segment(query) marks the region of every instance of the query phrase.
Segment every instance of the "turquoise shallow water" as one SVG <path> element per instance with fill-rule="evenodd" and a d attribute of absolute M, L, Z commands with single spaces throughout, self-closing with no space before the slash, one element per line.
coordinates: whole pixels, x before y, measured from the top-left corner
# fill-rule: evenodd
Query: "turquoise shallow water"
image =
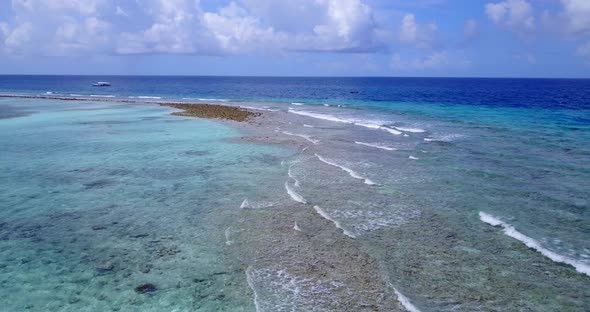
<path fill-rule="evenodd" d="M 11 310 L 67 310 L 290 311 L 586 311 L 590 309 L 589 275 L 590 255 L 589 234 L 590 128 L 583 81 L 412 81 L 425 86 L 405 86 L 409 81 L 395 80 L 397 88 L 385 88 L 382 81 L 311 79 L 310 83 L 288 78 L 271 91 L 271 98 L 261 96 L 264 83 L 238 78 L 245 96 L 239 101 L 220 100 L 231 90 L 222 88 L 216 102 L 250 107 L 265 114 L 252 126 L 168 116 L 171 110 L 152 104 L 5 98 L 0 104 L 1 182 L 0 242 L 3 294 Z M 149 294 L 136 293 L 135 286 L 149 282 L 158 288 Z M 212 93 L 192 94 L 186 84 L 174 84 L 184 90 L 171 98 Z M 106 100 L 125 100 L 146 92 L 138 91 Z M 222 78 L 212 80 L 215 86 L 227 86 Z M 362 100 L 348 90 L 360 88 Z"/>
<path fill-rule="evenodd" d="M 0 181 L 0 258 L 2 311 L 186 311 L 194 309 L 236 311 L 253 309 L 251 295 L 240 266 L 225 250 L 224 225 L 244 195 L 256 193 L 256 181 L 280 168 L 277 158 L 286 155 L 280 148 L 232 142 L 227 140 L 240 134 L 235 130 L 211 121 L 168 116 L 171 110 L 151 105 L 124 105 L 108 103 L 83 103 L 51 101 L 2 100 L 1 105 L 9 104 L 34 113 L 27 117 L 0 120 L 1 166 Z M 159 289 L 154 294 L 139 294 L 133 289 L 140 284 L 151 282 Z"/>

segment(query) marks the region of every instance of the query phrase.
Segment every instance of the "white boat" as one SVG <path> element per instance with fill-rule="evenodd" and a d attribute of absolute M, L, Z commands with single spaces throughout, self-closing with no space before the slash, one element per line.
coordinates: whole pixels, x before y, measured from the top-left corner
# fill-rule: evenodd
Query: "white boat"
<path fill-rule="evenodd" d="M 102 87 L 111 86 L 111 83 L 109 82 L 102 82 L 100 81 L 95 83 L 94 82 L 93 86 L 97 86 Z"/>

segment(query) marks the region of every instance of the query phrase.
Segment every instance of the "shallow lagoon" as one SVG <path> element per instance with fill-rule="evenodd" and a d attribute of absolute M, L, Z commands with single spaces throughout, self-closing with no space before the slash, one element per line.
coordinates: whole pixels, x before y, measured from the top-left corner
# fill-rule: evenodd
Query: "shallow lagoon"
<path fill-rule="evenodd" d="M 10 105 L 31 114 L 25 117 L 0 120 L 1 167 L 0 178 L 0 277 L 3 311 L 173 311 L 204 310 L 249 311 L 254 309 L 251 292 L 246 281 L 244 271 L 235 257 L 228 254 L 225 235 L 226 224 L 243 198 L 256 192 L 257 180 L 275 174 L 280 168 L 280 161 L 289 151 L 284 149 L 228 141 L 240 134 L 236 130 L 212 121 L 169 116 L 171 109 L 152 105 L 22 100 L 9 99 L 1 101 L 0 106 Z M 148 294 L 137 293 L 134 288 L 143 283 L 154 283 L 158 290 Z"/>

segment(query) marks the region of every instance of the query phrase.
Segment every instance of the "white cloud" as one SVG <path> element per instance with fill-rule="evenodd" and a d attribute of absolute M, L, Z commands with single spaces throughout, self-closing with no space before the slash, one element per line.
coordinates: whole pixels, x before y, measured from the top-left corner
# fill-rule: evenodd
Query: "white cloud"
<path fill-rule="evenodd" d="M 240 2 L 232 2 L 214 12 L 204 12 L 198 7 L 192 10 L 187 8 L 189 2 L 182 0 L 176 0 L 176 5 L 155 11 L 156 23 L 142 33 L 125 33 L 118 50 L 122 53 L 170 52 L 175 53 L 201 53 L 205 46 L 210 53 L 236 53 L 257 50 L 356 52 L 369 52 L 377 50 L 386 44 L 382 30 L 374 21 L 371 8 L 360 0 L 303 0 L 296 2 L 287 2 L 286 6 L 293 10 L 285 10 L 277 1 L 265 0 L 244 0 Z M 170 38 L 179 40 L 170 42 Z"/>
<path fill-rule="evenodd" d="M 223 8 L 217 13 L 204 13 L 203 18 L 204 25 L 216 40 L 222 50 L 229 53 L 235 53 L 256 48 L 262 48 L 266 47 L 270 49 L 280 43 L 280 34 L 275 33 L 272 27 L 263 27 L 257 18 L 248 15 L 246 11 L 234 3 L 232 3 L 228 6 Z"/>
<path fill-rule="evenodd" d="M 12 0 L 13 20 L 5 23 L 4 30 L 3 50 L 7 53 L 16 54 L 32 54 L 59 55 L 91 50 L 100 50 L 105 49 L 110 40 L 110 24 L 104 20 L 98 18 L 100 11 L 105 8 L 110 0 Z"/>
<path fill-rule="evenodd" d="M 414 14 L 407 14 L 403 17 L 399 33 L 399 37 L 400 41 L 413 44 L 419 48 L 431 48 L 434 43 L 436 36 L 437 28 L 436 24 L 432 23 L 428 24 L 417 24 Z"/>
<path fill-rule="evenodd" d="M 161 53 L 216 55 L 246 53 L 253 51 L 274 52 L 288 51 L 314 52 L 372 53 L 380 51 L 386 51 L 396 43 L 396 36 L 393 30 L 377 21 L 372 8 L 367 0 L 303 0 L 282 2 L 271 0 L 235 0 L 212 10 L 204 10 L 199 0 L 153 0 L 120 2 L 113 0 L 13 0 L 11 16 L 0 29 L 0 46 L 5 53 L 57 55 L 75 54 L 93 51 L 124 54 Z M 436 24 L 418 24 L 413 13 L 405 16 L 398 40 L 419 48 L 432 48 L 436 34 Z"/>
<path fill-rule="evenodd" d="M 116 52 L 124 54 L 151 53 L 194 53 L 211 54 L 216 49 L 215 42 L 213 42 L 210 35 L 206 33 L 201 17 L 203 13 L 197 3 L 187 0 L 150 0 L 142 4 L 149 17 L 153 22 L 148 28 L 138 32 L 125 32 L 121 34 L 117 43 Z"/>
<path fill-rule="evenodd" d="M 320 45 L 322 50 L 347 50 L 352 49 L 361 50 L 374 48 L 375 32 L 378 27 L 374 21 L 371 8 L 360 0 L 317 0 L 316 3 L 320 4 L 320 9 L 324 10 L 326 18 L 324 22 L 314 26 L 314 34 L 316 38 L 312 40 Z"/>
<path fill-rule="evenodd" d="M 412 14 L 406 14 L 402 20 L 402 24 L 400 30 L 400 40 L 405 41 L 412 42 L 416 39 L 417 35 L 417 26 L 415 22 L 415 16 Z"/>
<path fill-rule="evenodd" d="M 528 33 L 534 31 L 535 27 L 535 20 L 533 14 L 533 9 L 530 3 L 525 0 L 506 0 L 506 1 L 495 3 L 487 3 L 485 6 L 486 13 L 489 19 L 495 24 L 519 33 Z"/>
<path fill-rule="evenodd" d="M 567 20 L 567 30 L 571 33 L 577 34 L 590 32 L 590 1 L 586 0 L 561 0 L 564 8 L 564 13 Z"/>

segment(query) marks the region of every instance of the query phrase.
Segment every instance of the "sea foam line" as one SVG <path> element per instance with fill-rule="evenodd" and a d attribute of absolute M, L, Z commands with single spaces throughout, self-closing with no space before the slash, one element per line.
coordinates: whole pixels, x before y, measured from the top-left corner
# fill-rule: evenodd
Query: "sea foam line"
<path fill-rule="evenodd" d="M 395 151 L 396 149 L 397 148 L 388 147 L 380 144 L 372 143 L 368 143 L 357 141 L 354 142 L 357 144 L 367 146 L 389 151 Z"/>
<path fill-rule="evenodd" d="M 280 111 L 278 109 L 264 108 L 260 107 L 246 106 L 239 106 L 240 108 L 256 110 L 263 111 L 276 112 Z"/>
<path fill-rule="evenodd" d="M 306 200 L 299 194 L 290 187 L 288 181 L 286 181 L 285 184 L 285 188 L 287 192 L 294 201 L 304 204 L 307 204 Z"/>
<path fill-rule="evenodd" d="M 113 98 L 117 96 L 113 95 L 90 95 L 90 97 L 106 98 Z"/>
<path fill-rule="evenodd" d="M 156 96 L 129 96 L 128 98 L 134 99 L 132 98 L 143 99 L 162 99 L 162 97 Z"/>
<path fill-rule="evenodd" d="M 300 187 L 300 185 L 299 180 L 296 179 L 294 175 L 293 175 L 291 170 L 293 165 L 290 165 L 288 169 L 288 176 L 292 179 L 294 180 L 294 186 L 296 187 Z"/>
<path fill-rule="evenodd" d="M 259 296 L 253 280 L 252 273 L 253 268 L 251 266 L 246 269 L 247 282 L 249 286 L 252 290 L 254 295 L 254 299 L 255 309 L 258 312 L 262 311 L 261 310 L 259 299 Z"/>
<path fill-rule="evenodd" d="M 252 209 L 256 209 L 267 208 L 275 206 L 278 203 L 274 202 L 262 201 L 252 203 L 251 204 L 247 198 L 245 199 L 244 199 L 240 206 L 241 209 L 247 209 L 251 208 Z"/>
<path fill-rule="evenodd" d="M 396 294 L 398 302 L 403 306 L 403 308 L 409 312 L 422 312 L 412 304 L 409 299 L 395 288 L 392 284 L 388 282 L 389 286 L 393 289 L 395 294 Z"/>
<path fill-rule="evenodd" d="M 292 133 L 287 131 L 283 131 L 282 133 L 291 136 L 295 136 L 303 138 L 308 141 L 314 144 L 317 144 L 321 141 L 319 140 L 314 139 L 309 136 L 305 135 Z"/>
<path fill-rule="evenodd" d="M 526 246 L 539 252 L 550 259 L 555 262 L 568 264 L 574 267 L 579 272 L 590 276 L 590 266 L 577 260 L 558 254 L 543 247 L 539 242 L 532 238 L 525 235 L 518 231 L 511 225 L 485 212 L 479 212 L 480 220 L 493 226 L 499 226 L 503 228 L 504 234 L 524 243 Z"/>
<path fill-rule="evenodd" d="M 199 101 L 216 101 L 227 102 L 230 100 L 228 99 L 224 99 L 208 98 L 198 98 Z M 185 99 L 189 99 L 191 98 L 187 98 Z"/>
<path fill-rule="evenodd" d="M 360 175 L 351 169 L 338 164 L 331 161 L 321 156 L 316 153 L 315 156 L 321 161 L 329 165 L 339 168 L 344 171 L 348 173 L 351 177 L 358 179 L 364 180 L 364 183 L 368 185 L 377 185 L 373 181 Z"/>
<path fill-rule="evenodd" d="M 333 122 L 346 123 L 377 130 L 383 130 L 395 135 L 399 135 L 403 133 L 403 132 L 396 129 L 376 124 L 370 121 L 357 120 L 353 119 L 344 119 L 329 115 L 315 113 L 311 112 L 295 110 L 293 109 L 289 109 L 288 112 L 296 114 L 313 118 L 331 121 Z"/>
<path fill-rule="evenodd" d="M 315 207 L 314 205 L 314 210 L 321 216 L 326 219 L 334 223 L 335 226 L 339 229 L 343 231 L 343 234 L 347 236 L 352 238 L 356 238 L 356 236 L 347 230 L 342 227 L 340 223 L 332 218 L 320 207 L 316 205 Z"/>
<path fill-rule="evenodd" d="M 404 132 L 419 133 L 423 133 L 426 131 L 424 130 L 419 128 L 401 127 L 397 127 L 397 126 L 393 128 L 395 128 L 399 130 Z"/>

